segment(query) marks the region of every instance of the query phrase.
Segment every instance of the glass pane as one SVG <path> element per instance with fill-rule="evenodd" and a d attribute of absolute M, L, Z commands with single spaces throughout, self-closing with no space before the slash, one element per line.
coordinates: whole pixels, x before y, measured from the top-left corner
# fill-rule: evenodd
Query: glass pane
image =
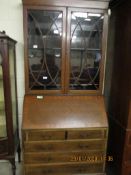
<path fill-rule="evenodd" d="M 60 89 L 61 87 L 61 56 L 62 26 L 62 12 L 58 11 L 38 10 L 29 10 L 28 13 L 28 48 L 29 70 L 29 88 L 33 90 L 43 90 L 43 89 L 47 90 Z"/>
<path fill-rule="evenodd" d="M 103 14 L 94 13 L 76 12 L 72 12 L 71 15 L 71 40 L 70 61 L 70 89 L 79 90 L 83 89 L 88 90 L 96 90 L 99 88 L 100 70 L 100 63 L 102 52 L 102 40 L 103 20 Z"/>
<path fill-rule="evenodd" d="M 6 118 L 5 111 L 4 96 L 3 81 L 3 72 L 1 64 L 0 67 L 0 137 L 6 137 L 7 136 L 6 127 Z"/>
<path fill-rule="evenodd" d="M 11 91 L 12 108 L 13 124 L 14 132 L 15 132 L 17 124 L 17 118 L 16 120 L 17 114 L 17 110 L 16 106 L 17 108 L 16 97 L 16 89 L 15 74 L 15 56 L 14 49 L 13 47 L 9 47 L 9 63 L 10 75 Z"/>

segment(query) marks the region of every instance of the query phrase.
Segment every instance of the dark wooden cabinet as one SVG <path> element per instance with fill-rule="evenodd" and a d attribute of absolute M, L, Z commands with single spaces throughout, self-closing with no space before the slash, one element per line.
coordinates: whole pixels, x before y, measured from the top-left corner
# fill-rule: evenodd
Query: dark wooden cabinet
<path fill-rule="evenodd" d="M 110 125 L 109 134 L 109 144 L 108 148 L 109 154 L 114 155 L 114 161 L 111 167 L 113 167 L 115 174 L 124 175 L 131 175 L 131 164 L 130 159 L 131 145 L 130 147 L 131 139 L 131 58 L 130 54 L 131 40 L 131 0 L 123 0 L 118 1 L 112 0 L 110 3 L 111 12 L 110 23 L 109 27 L 110 33 L 108 44 L 107 65 L 107 70 L 106 75 L 107 75 L 105 83 L 106 87 L 105 95 L 107 103 L 107 109 L 109 117 L 109 127 Z"/>
<path fill-rule="evenodd" d="M 0 159 L 5 159 L 10 161 L 12 165 L 13 173 L 15 175 L 15 152 L 18 151 L 19 159 L 20 161 L 20 145 L 18 127 L 18 123 L 17 94 L 16 84 L 16 80 L 15 53 L 15 47 L 16 41 L 15 41 L 7 36 L 4 32 L 0 32 Z"/>

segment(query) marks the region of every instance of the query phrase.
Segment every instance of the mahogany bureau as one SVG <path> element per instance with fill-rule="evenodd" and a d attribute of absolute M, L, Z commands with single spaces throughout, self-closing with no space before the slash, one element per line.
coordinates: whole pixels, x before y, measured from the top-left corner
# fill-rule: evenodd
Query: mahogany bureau
<path fill-rule="evenodd" d="M 104 101 L 102 96 L 44 96 L 26 95 L 24 100 L 22 132 L 23 142 L 24 171 L 24 175 L 43 175 L 76 174 L 84 174 L 91 175 L 95 174 L 104 175 L 105 173 L 105 160 L 107 140 L 108 128 L 106 113 L 105 112 Z"/>

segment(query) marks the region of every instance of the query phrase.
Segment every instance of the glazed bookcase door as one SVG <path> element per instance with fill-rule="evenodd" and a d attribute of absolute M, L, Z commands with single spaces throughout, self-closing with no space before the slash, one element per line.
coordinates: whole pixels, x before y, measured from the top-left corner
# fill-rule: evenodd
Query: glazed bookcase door
<path fill-rule="evenodd" d="M 73 9 L 69 9 L 68 14 L 68 19 L 70 19 L 70 21 L 68 21 L 68 45 L 67 43 L 68 49 L 68 70 L 69 79 L 67 81 L 68 87 L 67 91 L 70 93 L 98 93 L 102 90 L 104 59 L 104 52 L 102 48 L 104 42 L 103 38 L 104 20 L 105 16 L 103 11 L 99 10 L 76 9 L 75 9 L 71 8 Z"/>
<path fill-rule="evenodd" d="M 54 7 L 46 7 L 43 6 L 39 7 L 32 6 L 24 8 L 24 12 L 26 21 L 24 21 L 25 35 L 25 66 L 26 88 L 26 93 L 33 94 L 51 94 L 55 93 L 62 94 L 62 93 L 67 94 L 96 94 L 101 95 L 103 91 L 104 74 L 105 64 L 106 49 L 107 35 L 108 16 L 105 10 L 95 9 Z"/>
<path fill-rule="evenodd" d="M 7 136 L 6 125 L 6 120 L 5 109 L 5 105 L 4 92 L 3 77 L 2 61 L 2 57 L 0 54 L 0 138 L 6 137 Z"/>
<path fill-rule="evenodd" d="M 27 59 L 25 64 L 27 64 L 26 83 L 27 87 L 26 88 L 28 92 L 35 93 L 39 92 L 46 93 L 52 93 L 57 92 L 59 93 L 64 90 L 64 66 L 63 62 L 64 58 L 64 45 L 65 21 L 64 23 L 65 17 L 65 9 L 61 8 L 50 8 L 47 7 L 43 8 L 31 8 L 26 10 L 27 19 L 27 23 L 28 29 L 26 33 L 27 33 L 28 38 L 27 40 L 25 39 L 27 43 L 27 48 L 26 55 Z"/>

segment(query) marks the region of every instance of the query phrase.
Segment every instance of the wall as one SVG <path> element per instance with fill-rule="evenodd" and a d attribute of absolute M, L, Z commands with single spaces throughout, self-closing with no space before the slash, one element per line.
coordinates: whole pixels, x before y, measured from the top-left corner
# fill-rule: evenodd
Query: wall
<path fill-rule="evenodd" d="M 0 31 L 1 31 L 5 30 L 7 34 L 8 35 L 17 41 L 16 50 L 16 59 L 17 75 L 17 79 L 18 97 L 18 105 L 19 115 L 19 119 L 20 131 L 21 129 L 22 114 L 22 110 L 24 91 L 24 60 L 23 41 L 23 15 L 22 0 L 0 0 Z"/>

